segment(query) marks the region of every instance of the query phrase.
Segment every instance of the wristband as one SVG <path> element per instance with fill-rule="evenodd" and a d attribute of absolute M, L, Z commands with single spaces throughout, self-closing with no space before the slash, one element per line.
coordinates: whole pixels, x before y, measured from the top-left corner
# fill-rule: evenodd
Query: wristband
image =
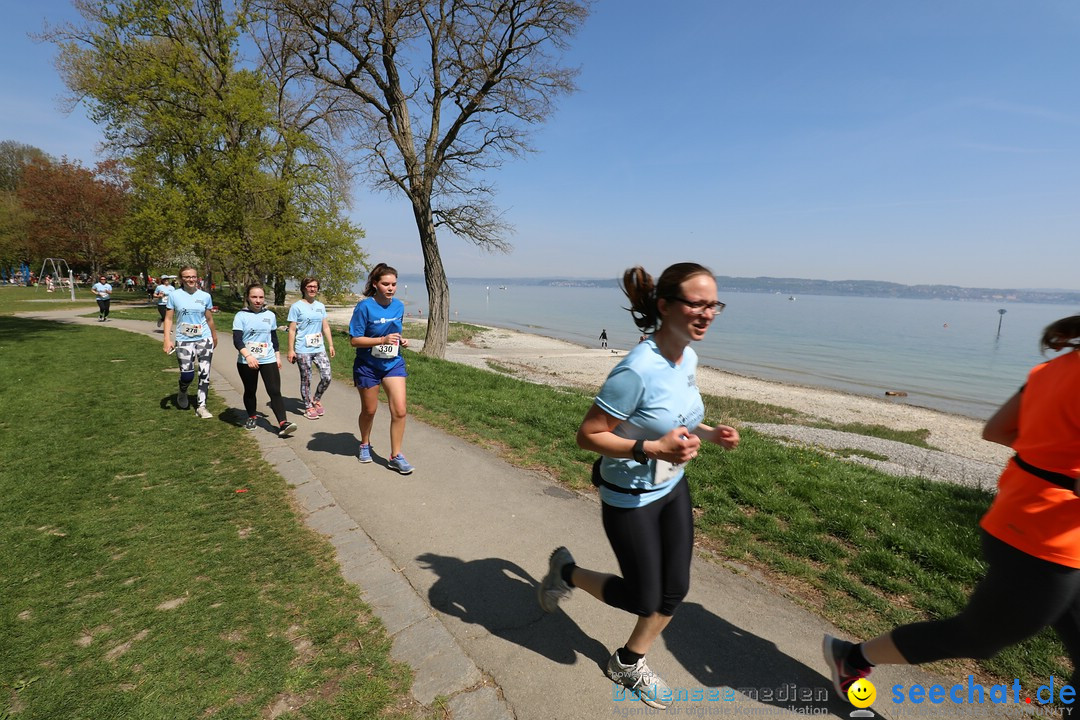
<path fill-rule="evenodd" d="M 645 464 L 648 462 L 648 458 L 644 450 L 644 439 L 638 439 L 634 444 L 631 451 L 633 459 L 640 464 Z"/>

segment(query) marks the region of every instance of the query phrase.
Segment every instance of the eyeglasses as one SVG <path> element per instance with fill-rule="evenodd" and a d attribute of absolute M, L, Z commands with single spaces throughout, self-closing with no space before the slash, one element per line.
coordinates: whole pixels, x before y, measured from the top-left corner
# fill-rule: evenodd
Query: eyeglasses
<path fill-rule="evenodd" d="M 692 301 L 675 295 L 672 299 L 686 305 L 692 314 L 702 316 L 706 314 L 709 310 L 715 315 L 722 313 L 727 304 L 719 301 L 713 301 L 713 302 L 701 300 L 697 301 Z"/>

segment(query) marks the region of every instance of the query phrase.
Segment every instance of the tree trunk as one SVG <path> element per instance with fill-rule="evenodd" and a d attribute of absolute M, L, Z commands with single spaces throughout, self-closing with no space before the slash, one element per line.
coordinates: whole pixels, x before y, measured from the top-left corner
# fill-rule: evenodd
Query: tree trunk
<path fill-rule="evenodd" d="M 279 273 L 274 276 L 273 288 L 274 296 L 274 305 L 279 306 L 283 306 L 286 302 L 286 279 L 284 275 Z"/>
<path fill-rule="evenodd" d="M 418 228 L 424 259 L 425 280 L 429 303 L 428 319 L 423 354 L 441 359 L 445 357 L 448 335 L 450 296 L 449 288 L 437 241 L 435 228 L 429 200 L 413 198 L 414 214 Z"/>

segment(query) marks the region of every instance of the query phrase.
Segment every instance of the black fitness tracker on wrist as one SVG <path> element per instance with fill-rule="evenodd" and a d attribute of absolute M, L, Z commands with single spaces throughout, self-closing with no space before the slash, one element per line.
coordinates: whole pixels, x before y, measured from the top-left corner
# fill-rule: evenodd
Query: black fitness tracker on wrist
<path fill-rule="evenodd" d="M 632 448 L 632 455 L 634 460 L 640 464 L 644 464 L 648 462 L 648 458 L 644 450 L 644 439 L 638 439 L 634 444 Z"/>

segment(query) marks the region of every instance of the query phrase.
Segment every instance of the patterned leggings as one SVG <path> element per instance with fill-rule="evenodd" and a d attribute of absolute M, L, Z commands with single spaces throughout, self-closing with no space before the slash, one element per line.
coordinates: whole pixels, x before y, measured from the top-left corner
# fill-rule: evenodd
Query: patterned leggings
<path fill-rule="evenodd" d="M 212 339 L 204 339 L 192 342 L 176 342 L 176 354 L 179 364 L 181 375 L 179 383 L 180 393 L 186 393 L 189 385 L 194 378 L 196 361 L 198 362 L 199 379 L 198 384 L 198 406 L 205 407 L 208 393 L 210 378 L 211 362 L 214 349 Z"/>
<path fill-rule="evenodd" d="M 331 368 L 329 359 L 325 351 L 312 354 L 296 354 L 296 362 L 300 376 L 300 394 L 305 407 L 312 407 L 314 403 L 319 402 L 331 382 Z M 317 366 L 320 374 L 320 380 L 313 399 L 310 390 L 313 363 Z"/>

